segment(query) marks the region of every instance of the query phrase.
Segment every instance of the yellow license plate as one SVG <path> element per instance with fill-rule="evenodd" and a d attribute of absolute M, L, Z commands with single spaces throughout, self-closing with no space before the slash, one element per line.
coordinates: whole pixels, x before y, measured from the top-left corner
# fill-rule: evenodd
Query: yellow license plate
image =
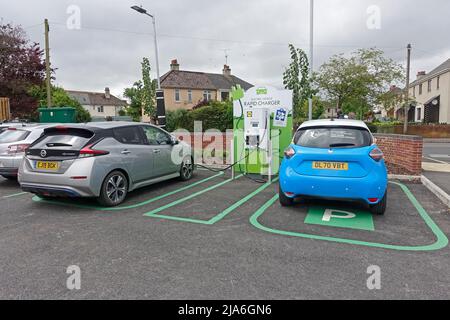
<path fill-rule="evenodd" d="M 59 169 L 60 164 L 59 162 L 41 161 L 37 161 L 36 166 L 36 168 L 41 170 L 56 171 Z"/>
<path fill-rule="evenodd" d="M 314 168 L 312 169 L 323 170 L 331 170 L 344 171 L 348 171 L 349 169 L 348 163 L 334 162 L 313 162 L 312 167 Z"/>

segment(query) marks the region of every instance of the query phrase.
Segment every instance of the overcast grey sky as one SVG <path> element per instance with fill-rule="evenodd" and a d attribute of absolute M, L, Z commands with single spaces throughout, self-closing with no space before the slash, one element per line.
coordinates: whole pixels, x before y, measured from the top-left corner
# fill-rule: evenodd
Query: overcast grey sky
<path fill-rule="evenodd" d="M 124 89 L 140 78 L 140 63 L 143 56 L 148 56 L 155 70 L 151 19 L 130 10 L 131 5 L 142 5 L 157 17 L 157 21 L 161 74 L 168 71 L 170 59 L 178 58 L 182 70 L 190 70 L 220 73 L 225 61 L 224 49 L 228 49 L 229 63 L 234 74 L 254 84 L 282 86 L 282 73 L 289 63 L 288 42 L 308 50 L 309 41 L 309 0 L 105 0 L 0 0 L 0 17 L 3 21 L 22 25 L 32 41 L 44 43 L 43 18 L 49 18 L 51 31 L 50 35 L 51 59 L 53 66 L 57 68 L 56 83 L 67 89 L 101 91 L 108 85 L 115 95 L 122 95 Z M 405 65 L 406 46 L 409 41 L 413 46 L 412 70 L 413 80 L 418 70 L 430 70 L 450 58 L 450 0 L 315 0 L 315 69 L 332 55 L 338 53 L 348 53 L 359 48 L 377 47 L 384 50 L 388 56 Z M 81 29 L 73 30 L 67 29 L 67 20 L 72 17 L 67 11 L 71 5 L 79 6 Z M 380 21 L 376 21 L 376 11 L 368 10 L 372 5 L 380 10 Z"/>

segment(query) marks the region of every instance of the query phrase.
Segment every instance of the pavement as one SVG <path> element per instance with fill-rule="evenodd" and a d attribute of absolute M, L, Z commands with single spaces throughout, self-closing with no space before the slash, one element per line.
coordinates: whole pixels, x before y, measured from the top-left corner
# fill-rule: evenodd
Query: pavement
<path fill-rule="evenodd" d="M 114 210 L 102 210 L 93 200 L 48 202 L 21 192 L 16 184 L 0 179 L 0 299 L 450 299 L 450 249 L 447 242 L 450 231 L 449 208 L 444 205 L 422 184 L 390 182 L 388 209 L 385 216 L 370 216 L 365 208 L 354 204 L 319 201 L 299 202 L 292 208 L 281 208 L 276 198 L 278 184 L 259 184 L 245 177 L 230 181 L 230 174 L 219 175 L 208 171 L 197 171 L 193 180 L 187 182 L 169 181 L 131 193 L 125 204 Z M 68 277 L 67 267 L 77 265 L 81 271 L 81 290 L 69 290 L 66 285 Z M 367 285 L 373 265 L 381 269 L 380 290 L 371 290 Z M 345 226 L 329 224 L 318 218 L 327 210 L 332 213 L 331 222 L 338 221 Z M 358 219 L 344 219 L 335 215 L 353 215 Z"/>
<path fill-rule="evenodd" d="M 422 169 L 423 167 L 423 175 L 435 186 L 431 185 L 431 189 L 438 193 L 443 201 L 450 203 L 450 142 L 446 141 L 449 139 L 427 139 L 424 144 Z"/>

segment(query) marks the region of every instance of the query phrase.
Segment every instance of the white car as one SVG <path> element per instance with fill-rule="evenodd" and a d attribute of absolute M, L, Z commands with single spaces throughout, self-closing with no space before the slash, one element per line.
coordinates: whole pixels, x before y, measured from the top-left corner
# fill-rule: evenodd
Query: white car
<path fill-rule="evenodd" d="M 17 179 L 18 169 L 25 154 L 25 150 L 44 133 L 44 129 L 55 125 L 57 124 L 47 125 L 26 126 L 25 127 L 19 126 L 11 126 L 4 130 L 0 134 L 0 175 L 8 179 L 13 180 Z"/>

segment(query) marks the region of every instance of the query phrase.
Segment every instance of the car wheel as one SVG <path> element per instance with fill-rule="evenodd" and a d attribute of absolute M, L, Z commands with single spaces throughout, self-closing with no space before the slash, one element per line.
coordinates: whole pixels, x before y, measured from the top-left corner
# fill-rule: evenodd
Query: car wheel
<path fill-rule="evenodd" d="M 383 198 L 378 204 L 371 206 L 371 212 L 376 215 L 384 215 L 386 210 L 387 204 L 387 193 L 386 193 Z"/>
<path fill-rule="evenodd" d="M 192 178 L 194 169 L 194 165 L 191 157 L 186 157 L 183 161 L 181 165 L 180 172 L 180 178 L 182 181 L 186 181 L 191 179 Z"/>
<path fill-rule="evenodd" d="M 292 198 L 287 197 L 281 189 L 281 187 L 279 187 L 279 201 L 281 205 L 281 206 L 286 207 L 292 206 L 294 203 L 294 199 Z"/>
<path fill-rule="evenodd" d="M 120 171 L 113 171 L 107 176 L 103 182 L 98 200 L 99 203 L 104 206 L 111 207 L 116 206 L 122 203 L 125 199 L 127 194 L 128 188 L 128 180 L 124 174 Z"/>

